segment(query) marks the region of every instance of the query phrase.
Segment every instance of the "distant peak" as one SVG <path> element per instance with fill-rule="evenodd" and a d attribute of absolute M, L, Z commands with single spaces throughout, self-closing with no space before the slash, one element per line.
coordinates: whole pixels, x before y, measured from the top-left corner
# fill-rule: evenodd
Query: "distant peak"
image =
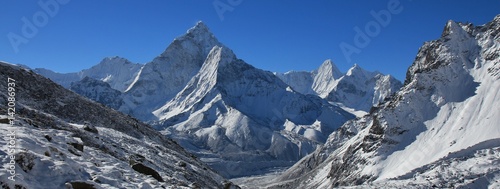
<path fill-rule="evenodd" d="M 102 59 L 99 64 L 93 66 L 91 69 L 94 68 L 105 67 L 116 68 L 125 65 L 134 64 L 127 59 L 119 56 L 113 56 L 111 57 L 107 57 Z"/>
<path fill-rule="evenodd" d="M 202 22 L 204 21 L 199 20 L 201 21 L 199 21 L 196 23 L 195 27 L 208 27 Z"/>
<path fill-rule="evenodd" d="M 112 56 L 110 57 L 106 57 L 101 61 L 119 60 L 126 60 L 128 59 L 118 56 Z"/>
<path fill-rule="evenodd" d="M 201 21 L 198 21 L 195 26 L 194 26 L 187 31 L 187 33 L 195 33 L 206 32 L 210 32 L 208 27 Z"/>
<path fill-rule="evenodd" d="M 209 29 L 202 21 L 198 21 L 195 26 L 187 30 L 187 33 L 174 39 L 174 43 L 176 41 L 182 43 L 182 41 L 189 41 L 194 42 L 195 45 L 199 47 L 203 48 L 203 54 L 206 56 L 212 48 L 212 47 L 217 46 L 222 46 L 222 45 L 217 39 L 215 36 Z"/>
<path fill-rule="evenodd" d="M 445 28 L 444 28 L 441 36 L 444 37 L 449 35 L 453 33 L 453 30 L 457 27 L 457 23 L 456 22 L 452 20 L 448 20 L 448 21 L 445 26 Z"/>
<path fill-rule="evenodd" d="M 354 64 L 348 71 L 346 75 L 350 75 L 348 76 L 361 74 L 365 75 L 366 74 L 366 70 L 365 70 L 358 65 L 359 64 Z"/>
<path fill-rule="evenodd" d="M 113 56 L 111 57 L 107 57 L 100 61 L 102 62 L 99 63 L 114 63 L 118 62 L 125 63 L 131 62 L 127 59 L 119 56 Z"/>
<path fill-rule="evenodd" d="M 325 72 L 330 73 L 333 77 L 333 78 L 337 79 L 341 77 L 342 75 L 342 73 L 340 71 L 332 61 L 331 59 L 328 59 L 323 62 L 318 71 L 321 72 Z"/>

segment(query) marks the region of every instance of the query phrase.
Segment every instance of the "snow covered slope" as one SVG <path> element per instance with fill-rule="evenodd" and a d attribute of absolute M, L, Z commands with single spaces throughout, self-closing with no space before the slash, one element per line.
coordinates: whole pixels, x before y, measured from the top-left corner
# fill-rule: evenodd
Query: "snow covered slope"
<path fill-rule="evenodd" d="M 123 105 L 123 97 L 121 92 L 117 90 L 112 88 L 109 84 L 103 81 L 94 79 L 89 77 L 86 77 L 81 80 L 71 83 L 70 90 L 71 90 L 79 94 L 97 102 L 116 110 Z"/>
<path fill-rule="evenodd" d="M 288 71 L 290 72 L 282 73 L 273 73 L 292 88 L 293 90 L 302 94 L 314 94 L 314 92 L 311 87 L 313 84 L 314 80 L 313 75 L 311 72 L 301 71 Z"/>
<path fill-rule="evenodd" d="M 288 72 L 284 74 L 275 74 L 286 83 L 291 86 L 294 90 L 303 94 L 315 94 L 331 102 L 338 103 L 354 111 L 363 111 L 368 112 L 373 106 L 377 106 L 387 98 L 394 94 L 402 85 L 400 81 L 389 75 L 384 75 L 378 72 L 370 72 L 363 69 L 356 64 L 348 70 L 346 74 L 342 74 L 331 60 L 326 60 L 318 69 L 312 72 Z"/>
<path fill-rule="evenodd" d="M 323 143 L 327 136 L 346 121 L 355 117 L 341 109 L 315 96 L 306 96 L 294 91 L 272 73 L 257 69 L 237 58 L 229 48 L 216 46 L 211 51 L 200 70 L 182 91 L 164 106 L 154 112 L 160 121 L 155 126 L 164 133 L 180 142 L 180 144 L 200 157 L 225 176 L 232 177 L 262 173 L 264 169 L 279 166 L 288 166 L 314 150 L 317 144 Z"/>
<path fill-rule="evenodd" d="M 141 64 L 134 64 L 127 60 L 127 59 L 115 56 L 116 57 L 111 57 L 105 58 L 98 64 L 88 69 L 83 70 L 79 72 L 73 73 L 56 73 L 52 71 L 46 69 L 40 68 L 34 69 L 35 72 L 42 75 L 67 88 L 71 87 L 71 83 L 79 81 L 86 77 L 88 77 L 108 83 L 113 89 L 124 92 L 127 89 L 139 72 L 142 66 Z"/>
<path fill-rule="evenodd" d="M 299 162 L 277 180 L 286 181 L 275 185 L 272 188 L 330 188 L 335 186 L 356 185 L 363 187 L 397 187 L 403 186 L 410 188 L 434 187 L 469 188 L 498 188 L 500 180 L 500 168 L 498 158 L 498 150 L 500 146 L 500 86 L 500 14 L 493 21 L 482 26 L 478 26 L 450 21 L 446 24 L 442 37 L 438 40 L 427 42 L 421 47 L 413 64 L 408 70 L 404 86 L 393 99 L 363 118 L 348 122 L 330 136 L 324 147 Z"/>
<path fill-rule="evenodd" d="M 81 79 L 78 73 L 59 73 L 43 68 L 34 68 L 33 71 L 47 78 L 48 78 L 62 86 L 69 88 L 71 84 L 72 83 L 81 80 Z"/>
<path fill-rule="evenodd" d="M 11 160 L 9 155 L 14 155 L 13 164 L 15 168 L 15 181 L 8 179 L 10 173 L 6 171 L 0 171 L 0 184 L 5 188 L 31 188 L 35 189 L 56 188 L 200 188 L 236 188 L 173 141 L 167 138 L 147 125 L 116 111 L 86 99 L 70 91 L 31 71 L 10 64 L 0 63 L 0 80 L 7 81 L 8 77 L 15 79 L 16 114 L 14 127 L 10 125 L 7 116 L 7 82 L 0 82 L 0 132 L 4 136 L 14 132 L 16 146 L 13 152 L 9 151 L 8 140 L 0 139 L 0 161 L 6 170 Z"/>

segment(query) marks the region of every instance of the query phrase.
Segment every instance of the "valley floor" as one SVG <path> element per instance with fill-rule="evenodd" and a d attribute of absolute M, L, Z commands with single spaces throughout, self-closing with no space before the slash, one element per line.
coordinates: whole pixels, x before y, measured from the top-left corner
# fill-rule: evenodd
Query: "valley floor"
<path fill-rule="evenodd" d="M 247 189 L 264 188 L 269 185 L 272 184 L 273 180 L 280 175 L 287 169 L 285 168 L 277 168 L 266 174 L 250 176 L 246 177 L 242 177 L 231 179 L 230 181 L 239 186 L 243 189 Z"/>

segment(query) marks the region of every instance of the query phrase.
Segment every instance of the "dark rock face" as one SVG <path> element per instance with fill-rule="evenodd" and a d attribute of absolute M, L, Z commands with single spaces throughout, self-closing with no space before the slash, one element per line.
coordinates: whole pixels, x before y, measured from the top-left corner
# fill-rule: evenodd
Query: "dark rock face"
<path fill-rule="evenodd" d="M 28 172 L 32 170 L 32 169 L 35 165 L 35 161 L 37 158 L 35 155 L 29 152 L 23 152 L 16 154 L 15 159 L 15 160 L 18 165 L 24 172 Z"/>
<path fill-rule="evenodd" d="M 420 48 L 414 62 L 415 62 L 407 71 L 405 80 L 404 85 L 406 85 L 413 80 L 413 77 L 418 73 L 427 72 L 431 70 L 436 69 L 441 66 L 444 66 L 446 62 L 444 60 L 440 60 L 438 59 L 439 55 L 438 50 L 443 45 L 442 40 L 434 40 L 436 41 L 427 42 L 421 47 Z M 427 64 L 415 64 L 418 62 L 424 62 Z"/>
<path fill-rule="evenodd" d="M 164 182 L 163 178 L 162 178 L 158 172 L 151 168 L 141 163 L 137 163 L 133 165 L 132 164 L 132 168 L 136 171 L 143 174 L 152 176 L 154 178 L 160 182 Z"/>
<path fill-rule="evenodd" d="M 84 149 L 84 145 L 79 143 L 67 143 L 70 145 L 75 148 L 75 149 L 81 151 L 82 153 Z"/>
<path fill-rule="evenodd" d="M 85 123 L 84 128 L 84 130 L 92 133 L 98 134 L 98 132 L 97 128 L 92 125 L 88 123 Z"/>
<path fill-rule="evenodd" d="M 0 123 L 7 124 L 11 123 L 10 122 L 9 119 L 5 118 L 6 119 L 0 119 Z"/>
<path fill-rule="evenodd" d="M 73 189 L 97 189 L 94 184 L 91 184 L 87 182 L 79 181 L 74 181 L 69 183 L 68 183 L 72 188 Z"/>

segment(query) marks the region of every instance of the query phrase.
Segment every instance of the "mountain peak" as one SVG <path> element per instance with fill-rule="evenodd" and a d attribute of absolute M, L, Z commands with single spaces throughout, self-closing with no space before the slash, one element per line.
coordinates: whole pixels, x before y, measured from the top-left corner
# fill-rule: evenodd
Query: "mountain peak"
<path fill-rule="evenodd" d="M 198 21 L 194 27 L 197 28 L 207 28 L 207 29 L 209 28 L 205 25 L 207 24 L 204 24 L 204 22 L 200 20 L 201 21 Z"/>
<path fill-rule="evenodd" d="M 363 75 L 366 71 L 357 64 L 355 64 L 348 70 L 349 71 L 345 74 L 349 76 L 355 75 L 359 73 L 363 73 Z"/>
<path fill-rule="evenodd" d="M 325 97 L 328 93 L 329 91 L 333 90 L 336 80 L 342 77 L 342 74 L 329 58 L 328 60 L 323 61 L 323 63 L 316 72 L 314 78 L 314 80 L 312 86 L 313 91 L 314 91 L 322 97 Z"/>
<path fill-rule="evenodd" d="M 116 56 L 111 56 L 113 57 L 108 57 L 104 58 L 96 65 L 88 69 L 82 70 L 84 72 L 86 71 L 93 72 L 88 74 L 94 75 L 91 73 L 100 73 L 102 74 L 97 74 L 101 77 L 108 75 L 112 72 L 115 72 L 125 66 L 129 69 L 136 70 L 140 68 L 142 64 L 135 64 L 131 62 L 127 59 L 122 57 Z M 82 78 L 84 77 L 82 74 Z M 102 73 L 105 72 L 107 73 Z"/>
<path fill-rule="evenodd" d="M 340 71 L 332 61 L 331 59 L 328 59 L 324 61 L 318 70 L 318 74 L 320 74 L 320 72 L 326 72 L 330 75 L 335 79 L 341 78 L 342 74 Z"/>
<path fill-rule="evenodd" d="M 444 28 L 441 36 L 442 38 L 446 38 L 448 39 L 452 37 L 467 37 L 471 34 L 472 34 L 473 27 L 472 24 L 468 23 L 454 22 L 456 21 L 450 20 L 449 20 L 445 26 L 445 28 Z"/>
<path fill-rule="evenodd" d="M 223 46 L 209 29 L 202 21 L 198 21 L 195 26 L 187 30 L 186 34 L 183 35 L 174 39 L 174 42 L 168 47 L 166 51 L 172 46 L 180 45 L 180 48 L 174 46 L 173 48 L 178 50 L 181 49 L 191 51 L 191 53 L 195 53 L 201 50 L 201 55 L 204 59 L 206 56 L 214 46 Z M 162 54 L 161 56 L 166 55 Z"/>
<path fill-rule="evenodd" d="M 102 65 L 117 65 L 117 64 L 121 65 L 125 64 L 129 64 L 131 63 L 128 59 L 121 57 L 117 56 L 113 56 L 111 57 L 107 57 L 102 59 L 100 63 L 97 65 L 95 66 Z"/>
<path fill-rule="evenodd" d="M 187 30 L 187 34 L 199 35 L 205 33 L 210 33 L 208 34 L 213 35 L 210 31 L 207 25 L 202 22 L 203 21 L 198 21 L 195 26 L 194 26 Z"/>
<path fill-rule="evenodd" d="M 112 56 L 108 57 L 105 57 L 101 62 L 105 61 L 114 60 L 126 60 L 128 59 L 118 56 Z"/>

